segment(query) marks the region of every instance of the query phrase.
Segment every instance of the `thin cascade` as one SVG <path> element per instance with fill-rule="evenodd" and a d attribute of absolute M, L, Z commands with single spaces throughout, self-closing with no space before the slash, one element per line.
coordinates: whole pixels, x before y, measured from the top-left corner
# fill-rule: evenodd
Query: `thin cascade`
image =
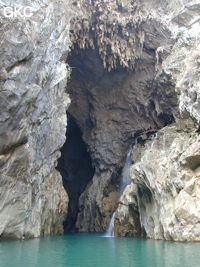
<path fill-rule="evenodd" d="M 123 166 L 121 181 L 119 190 L 120 194 L 121 195 L 126 187 L 127 185 L 131 183 L 131 179 L 130 168 L 133 163 L 132 159 L 133 157 L 133 153 L 136 143 L 129 151 L 127 154 L 124 167 Z M 106 233 L 106 237 L 114 237 L 114 226 L 115 216 L 116 212 L 114 212 L 112 216 Z"/>
<path fill-rule="evenodd" d="M 134 148 L 135 146 L 132 148 L 131 148 L 127 154 L 125 164 L 122 171 L 122 177 L 120 185 L 120 190 L 119 188 L 120 194 L 120 195 L 122 194 L 126 186 L 131 183 L 131 179 L 130 168 L 133 162 L 132 161 Z"/>
<path fill-rule="evenodd" d="M 108 237 L 114 237 L 114 225 L 115 215 L 115 211 L 112 216 L 109 224 L 108 229 L 105 236 Z"/>
<path fill-rule="evenodd" d="M 155 141 L 157 141 L 158 135 L 158 133 L 156 133 L 152 135 L 152 140 L 151 138 L 152 141 L 150 149 L 152 150 L 154 147 Z"/>

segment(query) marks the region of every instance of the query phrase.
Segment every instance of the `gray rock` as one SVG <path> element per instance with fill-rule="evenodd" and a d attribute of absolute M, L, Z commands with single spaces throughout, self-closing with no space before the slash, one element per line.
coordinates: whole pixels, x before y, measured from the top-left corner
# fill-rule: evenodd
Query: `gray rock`
<path fill-rule="evenodd" d="M 200 241 L 200 222 L 199 224 L 200 212 L 199 194 L 200 190 L 199 185 L 200 147 L 199 137 L 194 131 L 182 132 L 178 131 L 176 125 L 166 127 L 159 131 L 154 140 L 147 143 L 143 149 L 140 160 L 132 167 L 132 184 L 128 186 L 120 200 L 122 203 L 132 204 L 132 199 L 137 199 L 135 206 L 138 205 L 138 209 L 136 209 L 140 215 L 140 226 L 143 231 L 143 234 L 149 238 L 179 241 Z M 134 236 L 137 229 L 134 224 L 128 229 L 124 228 L 128 222 L 138 219 L 135 215 L 127 211 L 127 209 L 120 205 L 117 211 L 120 220 L 116 221 L 115 229 L 120 228 L 119 235 L 123 235 L 124 231 L 129 231 L 130 236 Z M 126 197 L 126 192 L 133 197 Z M 122 212 L 125 221 L 122 220 Z"/>
<path fill-rule="evenodd" d="M 114 1 L 98 0 L 94 1 L 86 0 L 75 1 L 53 0 L 32 1 L 26 0 L 11 1 L 3 0 L 0 4 L 1 9 L 0 24 L 0 112 L 0 236 L 4 238 L 25 238 L 63 232 L 62 223 L 67 214 L 68 198 L 62 184 L 60 175 L 55 169 L 61 148 L 65 141 L 66 113 L 70 100 L 65 91 L 66 84 L 70 71 L 65 62 L 71 46 L 73 52 L 68 61 L 74 68 L 68 89 L 72 102 L 69 112 L 76 120 L 83 134 L 83 138 L 90 152 L 95 171 L 95 175 L 82 194 L 79 201 L 79 212 L 76 225 L 79 231 L 105 231 L 113 211 L 117 209 L 115 221 L 115 230 L 118 235 L 129 236 L 138 236 L 145 233 L 149 238 L 199 241 L 199 140 L 196 131 L 200 120 L 199 103 L 199 45 L 199 19 L 200 1 L 147 0 L 137 1 L 128 0 Z M 120 199 L 119 189 L 120 177 L 128 149 L 139 137 L 144 147 L 134 160 L 133 183 L 125 189 Z M 11 4 L 17 7 L 30 5 L 34 10 L 34 15 L 30 18 L 5 18 L 2 13 L 3 7 Z M 160 131 L 153 142 L 146 142 L 150 133 Z M 175 126 L 162 128 L 176 120 Z"/>
<path fill-rule="evenodd" d="M 60 155 L 59 151 L 65 141 L 66 115 L 66 109 L 69 104 L 69 99 L 65 92 L 65 88 L 68 70 L 62 59 L 63 54 L 69 50 L 69 27 L 68 6 L 66 1 L 47 1 L 18 1 L 14 4 L 9 1 L 1 1 L 1 11 L 3 5 L 24 6 L 30 5 L 34 10 L 32 18 L 5 18 L 2 13 L 0 19 L 0 70 L 0 108 L 1 112 L 0 125 L 0 220 L 0 237 L 5 238 L 22 238 L 37 237 L 41 235 L 54 233 L 59 234 L 63 232 L 63 222 L 67 211 L 68 197 L 62 185 L 61 177 L 55 169 L 57 160 Z"/>

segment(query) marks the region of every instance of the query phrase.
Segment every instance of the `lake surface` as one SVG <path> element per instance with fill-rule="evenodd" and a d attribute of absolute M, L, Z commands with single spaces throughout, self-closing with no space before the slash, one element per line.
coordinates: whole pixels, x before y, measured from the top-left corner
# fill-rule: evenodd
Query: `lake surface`
<path fill-rule="evenodd" d="M 200 243 L 178 243 L 128 238 L 107 238 L 100 235 L 74 234 L 56 237 L 52 237 L 23 241 L 0 241 L 0 267 L 30 267 L 34 266 L 39 267 L 200 267 Z"/>

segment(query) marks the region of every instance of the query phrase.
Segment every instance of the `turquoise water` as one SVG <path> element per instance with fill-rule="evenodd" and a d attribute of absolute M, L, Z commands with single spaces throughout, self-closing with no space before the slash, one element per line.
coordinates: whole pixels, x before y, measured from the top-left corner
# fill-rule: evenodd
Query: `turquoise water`
<path fill-rule="evenodd" d="M 52 237 L 23 241 L 0 241 L 0 267 L 30 267 L 34 266 L 39 267 L 200 267 L 200 243 L 178 243 L 148 240 L 125 238 L 107 238 L 97 235 L 74 234 L 57 237 Z"/>

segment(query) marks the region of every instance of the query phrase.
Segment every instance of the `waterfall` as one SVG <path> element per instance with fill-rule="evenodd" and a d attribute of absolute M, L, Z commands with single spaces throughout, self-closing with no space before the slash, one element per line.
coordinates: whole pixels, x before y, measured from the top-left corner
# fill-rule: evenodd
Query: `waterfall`
<path fill-rule="evenodd" d="M 152 135 L 151 139 L 152 141 L 150 149 L 152 150 L 154 146 L 154 144 L 158 137 L 158 133 L 156 133 Z"/>
<path fill-rule="evenodd" d="M 109 224 L 108 229 L 105 236 L 108 237 L 114 237 L 114 225 L 115 215 L 115 211 L 112 216 Z"/>
<path fill-rule="evenodd" d="M 132 163 L 132 158 L 135 145 L 134 147 L 133 145 L 133 149 L 132 147 L 127 154 L 124 166 L 122 172 L 120 186 L 119 190 L 120 194 L 120 196 L 123 192 L 126 186 L 131 183 L 131 179 L 130 168 L 133 162 Z M 108 237 L 114 237 L 114 226 L 115 216 L 115 212 L 114 212 L 111 218 L 107 231 L 105 236 Z"/>
<path fill-rule="evenodd" d="M 132 163 L 132 159 L 134 147 L 132 148 L 131 148 L 127 154 L 125 164 L 122 171 L 122 174 L 120 186 L 119 192 L 120 190 L 120 195 L 122 194 L 126 186 L 131 183 L 131 179 L 130 168 L 133 162 Z"/>

